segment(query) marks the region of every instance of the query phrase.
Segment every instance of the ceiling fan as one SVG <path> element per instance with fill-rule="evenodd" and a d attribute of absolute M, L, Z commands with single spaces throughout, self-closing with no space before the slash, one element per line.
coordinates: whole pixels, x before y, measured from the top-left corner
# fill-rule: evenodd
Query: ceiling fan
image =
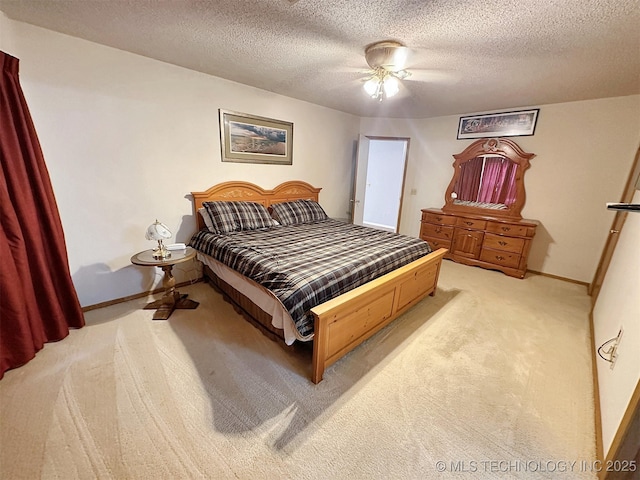
<path fill-rule="evenodd" d="M 365 80 L 364 87 L 365 91 L 374 99 L 381 101 L 385 98 L 391 97 L 395 95 L 399 92 L 399 80 L 404 80 L 412 74 L 405 69 L 410 49 L 400 42 L 391 40 L 376 42 L 365 47 L 365 59 L 371 70 L 367 72 L 368 76 Z"/>
<path fill-rule="evenodd" d="M 425 69 L 418 66 L 411 66 L 411 71 L 407 70 L 407 64 L 415 62 L 414 55 L 417 51 L 396 40 L 385 40 L 369 44 L 364 50 L 366 62 L 371 69 L 359 72 L 366 75 L 362 80 L 364 84 L 364 89 L 370 97 L 381 102 L 383 99 L 391 97 L 399 93 L 401 81 L 406 80 L 411 82 L 446 85 L 459 82 L 459 77 L 455 72 L 430 68 Z M 404 93 L 409 94 L 408 90 Z"/>

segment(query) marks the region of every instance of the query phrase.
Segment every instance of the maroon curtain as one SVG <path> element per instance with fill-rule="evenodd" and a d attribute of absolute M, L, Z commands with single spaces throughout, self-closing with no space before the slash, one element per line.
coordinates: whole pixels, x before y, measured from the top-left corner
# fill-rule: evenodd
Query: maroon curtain
<path fill-rule="evenodd" d="M 460 165 L 461 172 L 455 188 L 458 200 L 469 201 L 477 201 L 483 165 L 483 157 L 477 157 Z"/>
<path fill-rule="evenodd" d="M 18 72 L 19 60 L 0 50 L 0 164 L 2 173 L 0 183 L 0 379 L 6 370 L 19 366 L 31 360 L 46 342 L 60 340 L 68 335 L 70 327 L 82 327 L 85 321 L 71 278 L 63 231 L 53 191 L 36 132 L 19 81 Z"/>
<path fill-rule="evenodd" d="M 517 190 L 516 185 L 516 181 L 517 165 L 513 162 L 509 161 L 505 161 L 506 164 L 508 164 L 508 169 L 502 186 L 502 190 L 500 194 L 498 202 L 509 206 L 515 203 Z"/>
<path fill-rule="evenodd" d="M 502 184 L 504 179 L 505 171 L 503 167 L 503 163 L 502 158 L 496 157 L 486 157 L 482 181 L 482 185 L 478 197 L 478 202 L 497 203 L 498 193 L 499 195 L 498 189 Z"/>

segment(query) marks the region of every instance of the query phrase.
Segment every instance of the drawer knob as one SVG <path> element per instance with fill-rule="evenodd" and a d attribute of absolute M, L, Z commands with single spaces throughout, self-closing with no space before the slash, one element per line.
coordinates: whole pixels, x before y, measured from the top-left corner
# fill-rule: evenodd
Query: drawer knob
<path fill-rule="evenodd" d="M 442 230 L 441 227 L 437 227 L 435 230 L 436 233 L 441 233 Z"/>
<path fill-rule="evenodd" d="M 502 229 L 502 230 L 506 232 L 510 231 L 510 227 L 503 226 Z"/>
<path fill-rule="evenodd" d="M 442 217 L 436 217 L 437 222 L 438 221 L 441 221 L 442 219 Z"/>
<path fill-rule="evenodd" d="M 497 255 L 494 257 L 498 260 L 504 260 L 504 257 L 502 256 Z"/>
<path fill-rule="evenodd" d="M 507 242 L 503 241 L 498 241 L 498 244 L 502 246 L 506 246 L 507 244 Z"/>
<path fill-rule="evenodd" d="M 474 222 L 466 221 L 465 224 L 469 226 L 471 226 L 475 223 Z"/>

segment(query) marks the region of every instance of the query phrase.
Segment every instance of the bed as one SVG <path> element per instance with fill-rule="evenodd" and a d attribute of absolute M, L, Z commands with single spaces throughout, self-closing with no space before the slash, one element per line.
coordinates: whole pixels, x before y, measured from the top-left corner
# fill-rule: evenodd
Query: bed
<path fill-rule="evenodd" d="M 303 264 L 305 238 L 287 235 L 303 235 L 324 239 L 321 243 L 335 243 L 327 248 L 349 250 L 357 261 L 360 244 L 377 244 L 379 236 L 391 234 L 315 216 L 316 211 L 311 210 L 309 221 L 301 225 L 290 225 L 286 220 L 291 205 L 316 205 L 320 189 L 300 181 L 290 181 L 268 190 L 247 182 L 225 182 L 202 192 L 191 192 L 198 229 L 190 243 L 198 252 L 198 259 L 204 263 L 204 278 L 221 289 L 232 302 L 242 309 L 252 322 L 268 334 L 290 344 L 293 340 L 310 341 L 313 345 L 311 379 L 315 384 L 322 380 L 325 369 L 428 295 L 435 294 L 441 261 L 447 249 L 431 252 L 421 240 L 405 238 L 406 244 L 389 244 L 375 252 L 375 258 L 395 255 L 404 256 L 402 260 L 389 257 L 383 271 L 371 273 L 362 265 L 342 266 L 342 272 L 324 272 L 330 275 L 315 285 L 322 288 L 309 291 L 303 301 L 293 301 L 273 278 L 279 275 L 262 272 L 265 264 L 278 266 L 290 257 Z M 258 219 L 267 222 L 255 231 L 208 232 L 213 227 L 205 225 L 205 218 L 212 205 L 221 208 L 223 219 L 225 206 L 239 203 L 252 202 L 274 210 L 272 215 L 282 222 L 271 225 L 267 219 Z M 361 269 L 373 279 L 365 279 L 359 272 L 360 284 L 349 285 L 347 271 Z M 349 240 L 349 229 L 364 229 L 371 237 Z M 258 257 L 242 260 L 240 256 L 247 252 Z M 285 245 L 292 245 L 291 250 L 295 254 L 287 255 Z M 294 265 L 292 271 L 296 272 L 303 265 Z M 324 264 L 316 268 L 328 270 Z"/>

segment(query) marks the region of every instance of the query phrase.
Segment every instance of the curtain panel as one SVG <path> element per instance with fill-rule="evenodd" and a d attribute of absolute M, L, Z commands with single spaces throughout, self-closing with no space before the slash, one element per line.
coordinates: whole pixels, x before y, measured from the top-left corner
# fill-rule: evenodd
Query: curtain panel
<path fill-rule="evenodd" d="M 468 201 L 477 201 L 478 197 L 484 162 L 483 157 L 477 157 L 460 165 L 461 172 L 460 172 L 455 189 L 459 200 Z"/>
<path fill-rule="evenodd" d="M 498 199 L 500 194 L 499 188 L 503 185 L 506 172 L 504 164 L 504 159 L 493 157 L 486 157 L 485 162 L 482 184 L 477 201 L 489 203 L 498 203 Z"/>
<path fill-rule="evenodd" d="M 84 325 L 84 318 L 70 274 L 64 234 L 48 172 L 32 120 L 19 81 L 19 59 L 0 51 L 0 165 L 2 173 L 0 185 L 0 379 L 6 370 L 22 365 L 32 359 L 46 342 L 57 341 L 67 336 L 70 327 L 79 328 Z"/>

